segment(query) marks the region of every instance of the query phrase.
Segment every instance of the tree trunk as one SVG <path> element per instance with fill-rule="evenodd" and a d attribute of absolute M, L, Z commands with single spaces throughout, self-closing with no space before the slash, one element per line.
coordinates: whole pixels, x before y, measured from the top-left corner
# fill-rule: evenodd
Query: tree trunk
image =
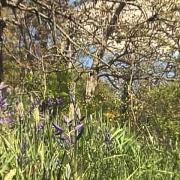
<path fill-rule="evenodd" d="M 117 6 L 114 12 L 114 13 L 111 18 L 109 25 L 105 30 L 102 35 L 103 43 L 104 46 L 100 47 L 100 48 L 97 52 L 97 58 L 94 58 L 92 68 L 91 66 L 91 71 L 87 79 L 86 86 L 86 98 L 85 96 L 86 102 L 90 102 L 94 94 L 96 87 L 98 83 L 98 77 L 99 71 L 98 67 L 101 59 L 104 57 L 106 48 L 106 45 L 110 36 L 113 34 L 115 27 L 116 23 L 117 24 L 119 16 L 126 4 L 125 2 L 120 2 Z"/>

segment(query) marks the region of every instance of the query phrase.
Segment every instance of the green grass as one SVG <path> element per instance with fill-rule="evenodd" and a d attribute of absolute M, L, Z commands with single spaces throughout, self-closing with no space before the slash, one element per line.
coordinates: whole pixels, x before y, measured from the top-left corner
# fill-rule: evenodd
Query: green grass
<path fill-rule="evenodd" d="M 105 179 L 109 180 L 112 179 L 123 180 L 138 179 L 150 180 L 154 179 L 161 180 L 180 179 L 179 156 L 177 149 L 175 152 L 166 150 L 157 146 L 147 143 L 142 142 L 134 135 L 129 135 L 127 130 L 125 127 L 121 127 L 118 123 L 112 123 L 100 113 L 95 113 L 91 115 L 87 115 L 84 122 L 85 126 L 84 132 L 80 140 L 76 143 L 65 147 L 60 144 L 52 126 L 52 120 L 60 125 L 63 124 L 62 120 L 59 116 L 50 120 L 48 114 L 44 120 L 45 126 L 44 130 L 37 132 L 35 128 L 36 123 L 31 116 L 24 114 L 22 118 L 12 128 L 1 124 L 0 143 L 0 173 L 1 179 L 54 179 L 52 180 L 61 179 L 93 179 L 97 180 Z M 109 134 L 109 141 L 105 134 Z"/>

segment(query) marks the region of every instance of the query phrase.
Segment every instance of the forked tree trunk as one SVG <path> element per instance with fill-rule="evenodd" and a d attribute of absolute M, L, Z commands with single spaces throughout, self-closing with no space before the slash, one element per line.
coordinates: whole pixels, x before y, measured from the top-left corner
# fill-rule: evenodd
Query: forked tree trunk
<path fill-rule="evenodd" d="M 125 2 L 120 2 L 115 9 L 114 13 L 111 18 L 109 25 L 103 33 L 103 46 L 97 52 L 97 58 L 94 58 L 92 67 L 91 68 L 91 73 L 89 73 L 86 83 L 86 96 L 85 98 L 86 102 L 90 102 L 92 100 L 96 87 L 98 83 L 98 76 L 99 72 L 98 68 L 100 61 L 104 56 L 105 55 L 106 45 L 108 41 L 110 36 L 113 34 L 115 27 L 115 26 L 118 22 L 118 19 L 120 14 L 124 8 L 126 4 Z"/>

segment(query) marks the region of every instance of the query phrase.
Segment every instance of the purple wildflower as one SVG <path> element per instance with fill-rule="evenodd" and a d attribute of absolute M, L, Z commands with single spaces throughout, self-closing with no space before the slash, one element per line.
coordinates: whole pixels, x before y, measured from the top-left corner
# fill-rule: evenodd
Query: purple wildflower
<path fill-rule="evenodd" d="M 40 107 L 39 105 L 40 109 L 40 112 L 41 110 L 44 114 L 47 109 L 51 109 L 53 107 L 54 103 L 53 99 L 49 97 L 45 99 L 45 101 L 44 99 L 40 105 L 39 103 Z"/>
<path fill-rule="evenodd" d="M 78 124 L 75 128 L 75 130 L 80 131 L 82 131 L 83 127 L 83 124 Z"/>
<path fill-rule="evenodd" d="M 57 133 L 56 135 L 61 134 L 65 131 L 61 128 L 61 127 L 56 124 L 53 123 L 53 127 L 54 127 Z"/>
<path fill-rule="evenodd" d="M 75 129 L 78 133 L 77 132 L 76 140 L 79 140 L 83 133 L 84 129 L 84 124 L 82 123 L 77 125 L 76 125 Z"/>
<path fill-rule="evenodd" d="M 54 116 L 57 114 L 57 107 L 63 104 L 61 103 L 63 102 L 61 98 L 60 97 L 54 98 L 48 97 L 40 103 L 39 104 L 39 108 L 42 113 L 43 111 L 43 115 L 47 109 L 48 110 L 50 111 L 48 112 Z"/>
<path fill-rule="evenodd" d="M 13 119 L 9 117 L 2 117 L 4 118 L 0 118 L 0 124 L 10 124 L 14 122 L 14 119 Z"/>
<path fill-rule="evenodd" d="M 63 101 L 61 97 L 57 97 L 55 100 L 55 102 L 57 106 L 62 105 Z"/>
<path fill-rule="evenodd" d="M 55 128 L 56 132 L 55 136 L 56 135 L 58 135 L 57 138 L 58 142 L 65 147 L 69 147 L 71 144 L 71 139 L 65 132 L 64 134 L 64 130 L 60 127 L 57 125 L 53 123 L 53 127 Z"/>
<path fill-rule="evenodd" d="M 52 98 L 48 97 L 46 102 L 48 107 L 52 107 L 54 104 L 54 102 Z"/>

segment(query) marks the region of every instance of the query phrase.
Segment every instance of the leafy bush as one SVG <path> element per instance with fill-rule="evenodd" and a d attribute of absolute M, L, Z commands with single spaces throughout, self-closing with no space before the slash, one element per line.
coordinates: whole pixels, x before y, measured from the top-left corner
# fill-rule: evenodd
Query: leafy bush
<path fill-rule="evenodd" d="M 142 111 L 141 119 L 142 125 L 144 125 L 148 126 L 150 134 L 164 144 L 171 147 L 172 148 L 176 148 L 177 142 L 179 142 L 180 138 L 180 116 L 179 112 L 180 106 L 180 85 L 178 84 L 170 84 L 170 85 L 157 88 L 155 88 L 146 94 L 148 96 L 144 97 L 144 98 L 146 102 L 142 104 L 144 105 Z"/>

